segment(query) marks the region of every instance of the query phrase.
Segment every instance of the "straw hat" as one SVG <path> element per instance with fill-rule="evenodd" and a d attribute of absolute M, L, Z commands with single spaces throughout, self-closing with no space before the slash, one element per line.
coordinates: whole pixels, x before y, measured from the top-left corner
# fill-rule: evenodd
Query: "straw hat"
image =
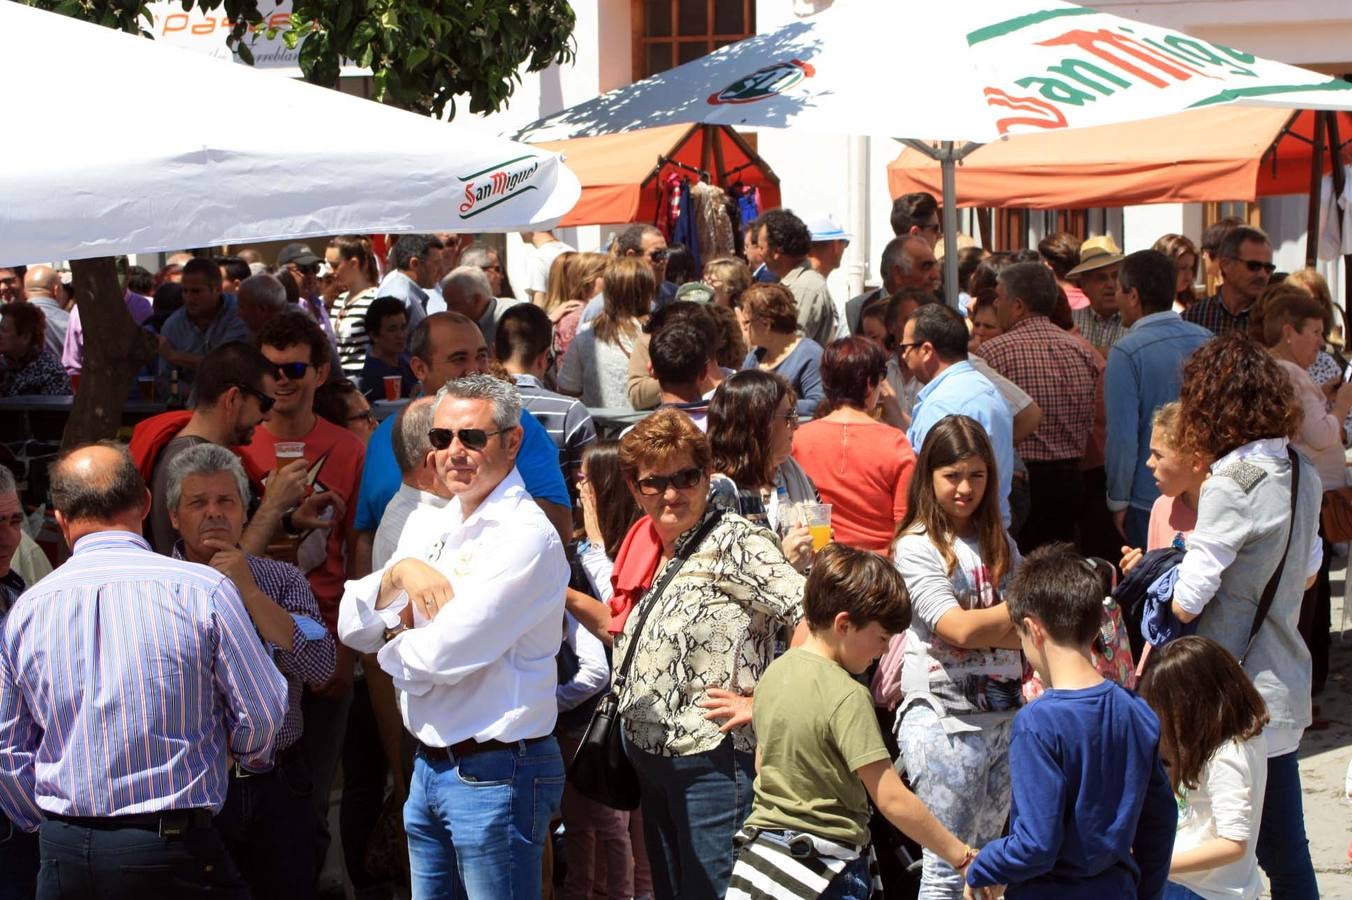
<path fill-rule="evenodd" d="M 1103 235 L 1090 238 L 1082 243 L 1080 247 L 1080 263 L 1068 272 L 1067 276 L 1073 276 L 1121 262 L 1124 256 L 1111 235 Z"/>
<path fill-rule="evenodd" d="M 959 233 L 956 240 L 956 247 L 959 252 L 967 249 L 976 247 L 978 243 L 970 236 L 963 233 Z M 945 241 L 942 237 L 937 243 L 933 250 L 936 260 L 940 261 L 944 258 L 945 250 Z"/>

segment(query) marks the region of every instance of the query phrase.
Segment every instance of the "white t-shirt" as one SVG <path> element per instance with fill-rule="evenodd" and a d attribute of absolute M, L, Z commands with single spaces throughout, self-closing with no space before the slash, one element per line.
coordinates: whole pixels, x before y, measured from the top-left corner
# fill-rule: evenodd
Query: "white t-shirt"
<path fill-rule="evenodd" d="M 590 325 L 578 330 L 557 372 L 557 385 L 563 392 L 580 397 L 584 405 L 590 408 L 629 409 L 628 380 L 629 359 L 634 347 L 633 336 L 621 335 L 617 344 L 599 340 Z"/>
<path fill-rule="evenodd" d="M 574 251 L 574 248 L 561 241 L 555 240 L 533 248 L 528 254 L 526 262 L 526 287 L 528 291 L 547 293 L 549 271 L 555 259 L 564 252 Z"/>
<path fill-rule="evenodd" d="M 1233 740 L 1219 747 L 1204 769 L 1197 790 L 1186 790 L 1179 802 L 1179 816 L 1173 853 L 1194 849 L 1214 837 L 1247 842 L 1245 855 L 1234 863 L 1201 872 L 1173 875 L 1169 879 L 1210 900 L 1237 898 L 1251 900 L 1260 896 L 1263 887 L 1255 856 L 1259 822 L 1264 801 L 1267 769 L 1265 738 L 1260 735 L 1244 742 Z"/>

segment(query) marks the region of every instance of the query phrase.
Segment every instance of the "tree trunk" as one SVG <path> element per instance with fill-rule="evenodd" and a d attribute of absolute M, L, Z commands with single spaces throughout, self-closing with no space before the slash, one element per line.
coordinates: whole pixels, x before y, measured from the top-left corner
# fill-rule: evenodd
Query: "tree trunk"
<path fill-rule="evenodd" d="M 71 261 L 72 275 L 84 338 L 84 361 L 81 380 L 62 440 L 63 449 L 115 436 L 121 423 L 123 408 L 136 374 L 157 352 L 156 338 L 136 324 L 126 307 L 114 260 L 111 256 Z"/>

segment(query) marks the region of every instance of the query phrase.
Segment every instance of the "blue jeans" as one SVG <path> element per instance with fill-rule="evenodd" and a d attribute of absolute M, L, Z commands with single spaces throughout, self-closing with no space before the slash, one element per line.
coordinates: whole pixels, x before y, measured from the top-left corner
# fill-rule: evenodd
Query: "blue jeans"
<path fill-rule="evenodd" d="M 727 892 L 735 857 L 733 838 L 749 814 L 753 797 L 754 755 L 735 751 L 730 735 L 713 751 L 679 757 L 656 756 L 636 748 L 625 739 L 625 749 L 639 777 L 645 842 L 651 864 L 654 895 L 659 900 L 721 900 Z"/>
<path fill-rule="evenodd" d="M 1146 550 L 1146 546 L 1151 510 L 1128 506 L 1124 524 L 1126 545 L 1135 548 Z"/>
<path fill-rule="evenodd" d="M 550 737 L 534 743 L 519 742 L 513 749 L 487 751 L 459 759 L 430 760 L 418 753 L 403 815 L 409 850 L 412 898 L 418 900 L 538 900 L 542 890 L 542 857 L 551 819 L 558 809 L 564 786 L 564 767 L 556 739 Z"/>
<path fill-rule="evenodd" d="M 1168 882 L 1161 900 L 1204 900 L 1204 898 L 1187 888 L 1174 882 Z"/>
<path fill-rule="evenodd" d="M 1256 850 L 1257 860 L 1269 878 L 1272 900 L 1308 900 L 1320 897 L 1309 851 L 1303 815 L 1302 791 L 1297 751 L 1268 759 L 1266 792 Z"/>
<path fill-rule="evenodd" d="M 23 832 L 13 825 L 4 814 L 0 812 L 0 900 L 32 900 L 36 890 L 36 880 L 39 864 L 38 834 Z"/>

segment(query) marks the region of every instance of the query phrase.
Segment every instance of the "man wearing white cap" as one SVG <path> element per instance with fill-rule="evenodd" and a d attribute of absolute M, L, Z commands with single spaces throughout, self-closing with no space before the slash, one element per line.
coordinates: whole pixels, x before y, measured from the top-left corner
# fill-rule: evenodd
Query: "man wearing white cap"
<path fill-rule="evenodd" d="M 1090 301 L 1088 307 L 1072 310 L 1072 317 L 1081 334 L 1106 358 L 1107 352 L 1128 329 L 1123 324 L 1118 310 L 1117 285 L 1119 265 L 1124 256 L 1110 235 L 1091 237 L 1080 245 L 1080 263 L 1067 273 L 1067 278 L 1077 284 Z"/>
<path fill-rule="evenodd" d="M 807 260 L 812 268 L 825 280 L 840 266 L 843 255 L 853 236 L 845 232 L 831 215 L 823 215 L 809 218 L 805 221 L 811 236 L 811 244 Z M 836 309 L 837 337 L 849 336 L 844 300 L 831 299 Z"/>

